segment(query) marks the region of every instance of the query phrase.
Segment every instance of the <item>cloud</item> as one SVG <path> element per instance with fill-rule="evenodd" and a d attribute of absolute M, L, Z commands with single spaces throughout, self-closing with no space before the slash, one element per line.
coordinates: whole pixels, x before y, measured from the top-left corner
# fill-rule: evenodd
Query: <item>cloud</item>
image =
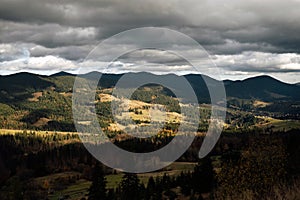
<path fill-rule="evenodd" d="M 65 46 L 52 48 L 48 48 L 40 45 L 32 44 L 28 44 L 26 45 L 32 56 L 36 57 L 40 57 L 48 55 L 51 55 L 64 58 L 70 60 L 76 61 L 81 60 L 83 60 L 88 54 L 95 46 L 96 45 L 90 45 L 70 46 Z"/>
<path fill-rule="evenodd" d="M 77 69 L 78 65 L 72 61 L 57 57 L 48 55 L 50 56 L 40 57 L 34 57 L 20 58 L 8 61 L 1 62 L 0 65 L 1 71 L 3 71 L 8 74 L 12 72 L 24 71 L 37 72 L 44 74 L 47 74 L 52 72 L 65 71 L 72 71 Z"/>
<path fill-rule="evenodd" d="M 130 1 L 114 0 L 98 0 L 74 1 L 68 0 L 60 1 L 47 0 L 43 1 L 35 0 L 1 0 L 0 15 L 2 31 L 0 40 L 4 43 L 10 43 L 14 41 L 22 41 L 36 43 L 44 46 L 51 47 L 59 45 L 72 46 L 80 44 L 99 41 L 121 31 L 144 26 L 150 26 L 169 27 L 187 34 L 194 38 L 201 44 L 208 48 L 212 53 L 219 54 L 239 53 L 243 51 L 268 51 L 281 53 L 292 52 L 299 52 L 300 38 L 299 34 L 300 30 L 300 14 L 299 10 L 300 2 L 295 0 L 282 1 L 278 0 L 267 0 L 262 2 L 257 0 L 242 1 L 234 0 L 225 2 L 221 0 L 209 1 L 200 1 L 192 0 L 182 1 L 174 0 L 166 2 L 129 0 Z"/>
<path fill-rule="evenodd" d="M 1 74 L 9 74 L 21 71 L 27 71 L 42 74 L 50 74 L 62 71 L 66 71 L 74 73 L 85 73 L 93 71 L 99 71 L 105 73 L 115 73 L 138 72 L 146 71 L 158 74 L 165 74 L 174 73 L 180 75 L 191 73 L 202 73 L 218 79 L 241 79 L 257 75 L 268 74 L 287 82 L 298 82 L 300 74 L 300 55 L 295 53 L 290 53 L 280 54 L 260 52 L 243 52 L 242 54 L 226 55 L 218 55 L 211 57 L 214 63 L 218 66 L 220 75 L 215 70 L 213 74 L 207 74 L 205 68 L 200 68 L 201 71 L 197 70 L 188 63 L 183 60 L 182 62 L 172 62 L 178 60 L 178 56 L 163 51 L 153 50 L 143 50 L 132 53 L 118 59 L 111 63 L 91 59 L 74 61 L 55 56 L 51 56 L 33 57 L 23 52 L 17 51 L 19 48 L 14 49 L 10 46 L 6 46 L 5 52 L 10 52 L 13 59 L 8 59 L 0 63 Z M 162 59 L 155 60 L 155 57 L 160 54 Z M 1 52 L 3 54 L 5 45 L 2 45 Z"/>
<path fill-rule="evenodd" d="M 41 25 L 35 24 L 20 23 L 4 21 L 0 21 L 0 27 L 2 27 L 0 30 L 0 42 L 5 43 L 33 43 L 45 46 L 51 48 L 63 46 L 85 45 L 87 44 L 94 43 L 95 39 L 97 36 L 97 28 L 93 27 L 72 27 L 64 26 L 57 24 L 45 24 Z"/>
<path fill-rule="evenodd" d="M 33 57 L 43 57 L 49 55 L 75 61 L 82 60 L 86 57 L 93 48 L 95 48 L 95 45 L 91 45 L 69 46 L 64 46 L 52 48 L 50 48 L 40 45 L 32 43 L 2 43 L 4 44 L 0 44 L 0 62 L 14 60 L 14 59 L 18 59 L 20 57 L 29 56 L 29 55 Z"/>
<path fill-rule="evenodd" d="M 43 65 L 47 70 L 51 70 L 49 63 L 59 65 L 58 60 L 64 64 L 61 70 L 73 65 L 72 69 L 78 67 L 93 48 L 100 42 L 109 37 L 122 31 L 134 28 L 149 26 L 170 28 L 186 34 L 198 41 L 214 58 L 215 54 L 217 64 L 225 70 L 224 74 L 231 75 L 235 74 L 239 77 L 246 74 L 263 73 L 274 73 L 288 80 L 289 76 L 283 73 L 299 73 L 300 35 L 300 14 L 299 10 L 300 0 L 267 0 L 263 1 L 253 0 L 246 1 L 234 0 L 229 1 L 217 0 L 212 1 L 206 0 L 199 1 L 195 0 L 180 1 L 176 0 L 165 1 L 137 0 L 82 0 L 0 0 L 0 64 L 2 68 L 13 69 L 28 70 L 32 68 L 27 62 L 33 65 L 38 65 L 34 60 L 44 63 L 38 66 L 41 73 Z M 188 66 L 184 60 L 173 55 L 157 51 L 149 52 L 144 51 L 124 56 L 118 60 L 132 70 L 137 66 L 145 64 L 151 66 L 154 71 L 161 67 L 161 73 L 165 70 L 176 71 L 177 68 L 171 66 Z M 95 56 L 103 56 L 117 52 L 125 44 L 130 45 L 132 38 L 122 41 L 116 41 L 114 48 L 108 47 L 109 52 L 98 52 Z M 184 51 L 192 56 L 198 54 L 187 46 L 180 46 L 178 51 Z M 50 58 L 54 59 L 53 63 L 44 61 Z M 61 69 L 57 66 L 52 66 L 53 69 Z M 170 38 L 176 42 L 176 38 Z"/>
<path fill-rule="evenodd" d="M 220 67 L 228 71 L 254 72 L 261 73 L 281 73 L 296 72 L 300 72 L 300 55 L 295 53 L 286 53 L 280 54 L 260 52 L 243 52 L 242 54 L 234 55 L 218 55 L 214 57 L 214 62 Z"/>
<path fill-rule="evenodd" d="M 19 47 L 16 45 L 4 44 L 0 44 L 0 62 L 8 61 L 12 61 L 18 59 L 25 59 L 29 57 L 30 56 L 30 52 L 25 48 L 23 47 Z"/>

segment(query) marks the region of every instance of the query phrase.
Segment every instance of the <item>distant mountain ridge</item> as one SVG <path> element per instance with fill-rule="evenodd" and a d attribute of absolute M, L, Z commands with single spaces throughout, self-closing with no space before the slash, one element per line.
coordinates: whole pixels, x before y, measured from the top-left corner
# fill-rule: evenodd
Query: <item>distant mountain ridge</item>
<path fill-rule="evenodd" d="M 50 77 L 63 76 L 76 76 L 76 74 L 73 74 L 63 71 L 56 73 L 50 75 Z"/>
<path fill-rule="evenodd" d="M 229 98 L 252 99 L 258 99 L 264 101 L 276 101 L 285 100 L 296 101 L 300 100 L 300 89 L 299 84 L 291 84 L 285 83 L 268 76 L 259 76 L 237 81 L 225 80 L 224 84 L 227 96 Z M 24 98 L 26 95 L 36 91 L 40 91 L 53 86 L 57 91 L 64 92 L 72 92 L 73 85 L 76 75 L 65 72 L 61 72 L 47 76 L 23 72 L 5 76 L 0 76 L 0 102 L 16 99 Z M 207 82 L 211 87 L 221 82 L 207 76 L 196 74 L 183 75 L 190 83 L 198 97 L 200 102 L 207 102 L 209 99 L 209 93 L 206 84 Z M 102 74 L 101 80 L 98 85 L 104 88 L 113 87 L 121 77 L 124 74 Z M 90 79 L 98 78 L 101 73 L 99 72 L 91 72 L 79 76 L 83 78 Z M 161 76 L 177 76 L 173 74 L 171 75 L 158 75 Z M 132 73 L 139 77 L 140 73 Z M 152 76 L 158 76 L 157 74 Z"/>
<path fill-rule="evenodd" d="M 290 84 L 282 82 L 273 78 L 269 76 L 264 75 L 246 79 L 242 81 L 235 81 L 231 83 L 226 85 L 226 91 L 228 96 L 246 99 L 259 99 L 267 101 L 282 100 L 300 100 L 300 91 L 299 87 L 294 84 Z"/>

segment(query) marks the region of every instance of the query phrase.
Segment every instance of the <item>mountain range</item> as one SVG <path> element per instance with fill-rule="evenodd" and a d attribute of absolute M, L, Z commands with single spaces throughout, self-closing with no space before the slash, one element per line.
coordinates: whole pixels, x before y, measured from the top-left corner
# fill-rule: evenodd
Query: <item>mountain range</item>
<path fill-rule="evenodd" d="M 73 85 L 76 75 L 65 72 L 61 72 L 48 76 L 23 72 L 5 76 L 0 76 L 0 102 L 15 101 L 28 97 L 34 92 L 42 91 L 48 88 L 55 88 L 56 91 L 61 92 L 72 92 Z M 291 84 L 285 83 L 268 76 L 258 76 L 255 77 L 237 81 L 225 80 L 224 82 L 227 98 L 252 99 L 257 99 L 263 101 L 296 101 L 300 100 L 300 84 Z M 184 76 L 189 82 L 195 91 L 200 102 L 207 102 L 209 98 L 208 90 L 206 84 L 213 85 L 220 83 L 220 81 L 214 79 L 203 75 L 195 74 L 190 74 Z M 109 88 L 114 86 L 123 74 L 102 74 L 99 84 L 102 88 Z M 84 78 L 91 79 L 99 77 L 100 72 L 91 72 L 80 76 Z M 135 76 L 140 76 L 142 73 L 136 73 Z M 162 76 L 177 76 L 172 74 L 173 75 L 159 75 Z"/>

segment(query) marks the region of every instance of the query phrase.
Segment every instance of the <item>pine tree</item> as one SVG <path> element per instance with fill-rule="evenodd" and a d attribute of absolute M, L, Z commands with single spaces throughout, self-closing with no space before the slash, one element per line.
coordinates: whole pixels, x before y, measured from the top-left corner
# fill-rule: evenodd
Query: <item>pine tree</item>
<path fill-rule="evenodd" d="M 136 174 L 125 173 L 120 184 L 121 188 L 121 200 L 139 200 L 141 196 L 141 190 L 140 192 L 141 186 L 139 180 Z"/>
<path fill-rule="evenodd" d="M 165 172 L 162 178 L 162 181 L 163 189 L 166 190 L 170 189 L 170 178 Z"/>
<path fill-rule="evenodd" d="M 212 165 L 211 160 L 211 159 L 207 157 L 198 162 L 198 163 L 195 167 L 192 176 L 192 183 L 194 192 L 196 192 L 200 194 L 203 193 L 209 192 L 212 190 L 214 178 L 214 174 Z"/>
<path fill-rule="evenodd" d="M 152 176 L 148 179 L 148 183 L 146 188 L 145 199 L 154 199 L 151 197 L 155 196 L 156 189 L 156 185 L 153 177 Z"/>
<path fill-rule="evenodd" d="M 148 181 L 147 188 L 147 189 L 150 193 L 155 192 L 155 186 L 156 188 L 155 182 L 153 177 L 151 176 Z"/>
<path fill-rule="evenodd" d="M 180 179 L 179 186 L 181 187 L 181 191 L 183 195 L 188 196 L 191 194 L 191 176 L 190 172 L 186 173 L 181 172 L 183 173 L 180 174 L 179 181 Z"/>
<path fill-rule="evenodd" d="M 104 173 L 102 167 L 101 168 L 98 164 L 94 167 L 93 171 L 93 175 L 92 184 L 89 189 L 89 194 L 88 199 L 91 200 L 105 200 L 107 199 L 106 190 L 106 178 L 104 177 Z"/>

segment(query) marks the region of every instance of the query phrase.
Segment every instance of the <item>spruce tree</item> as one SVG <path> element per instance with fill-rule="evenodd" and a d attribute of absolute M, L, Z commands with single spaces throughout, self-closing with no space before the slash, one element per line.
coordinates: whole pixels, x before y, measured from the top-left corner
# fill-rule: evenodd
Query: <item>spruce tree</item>
<path fill-rule="evenodd" d="M 104 177 L 104 173 L 102 167 L 101 168 L 98 164 L 94 167 L 93 171 L 92 176 L 93 174 L 92 183 L 90 187 L 89 190 L 88 200 L 107 200 L 106 187 L 106 178 Z"/>
<path fill-rule="evenodd" d="M 198 163 L 195 167 L 192 176 L 192 184 L 194 192 L 196 192 L 200 194 L 202 193 L 206 193 L 211 191 L 213 186 L 214 179 L 214 175 L 211 159 L 207 157 L 198 162 Z"/>
<path fill-rule="evenodd" d="M 141 196 L 141 186 L 138 178 L 136 174 L 125 173 L 120 184 L 121 188 L 121 200 L 139 200 Z"/>

